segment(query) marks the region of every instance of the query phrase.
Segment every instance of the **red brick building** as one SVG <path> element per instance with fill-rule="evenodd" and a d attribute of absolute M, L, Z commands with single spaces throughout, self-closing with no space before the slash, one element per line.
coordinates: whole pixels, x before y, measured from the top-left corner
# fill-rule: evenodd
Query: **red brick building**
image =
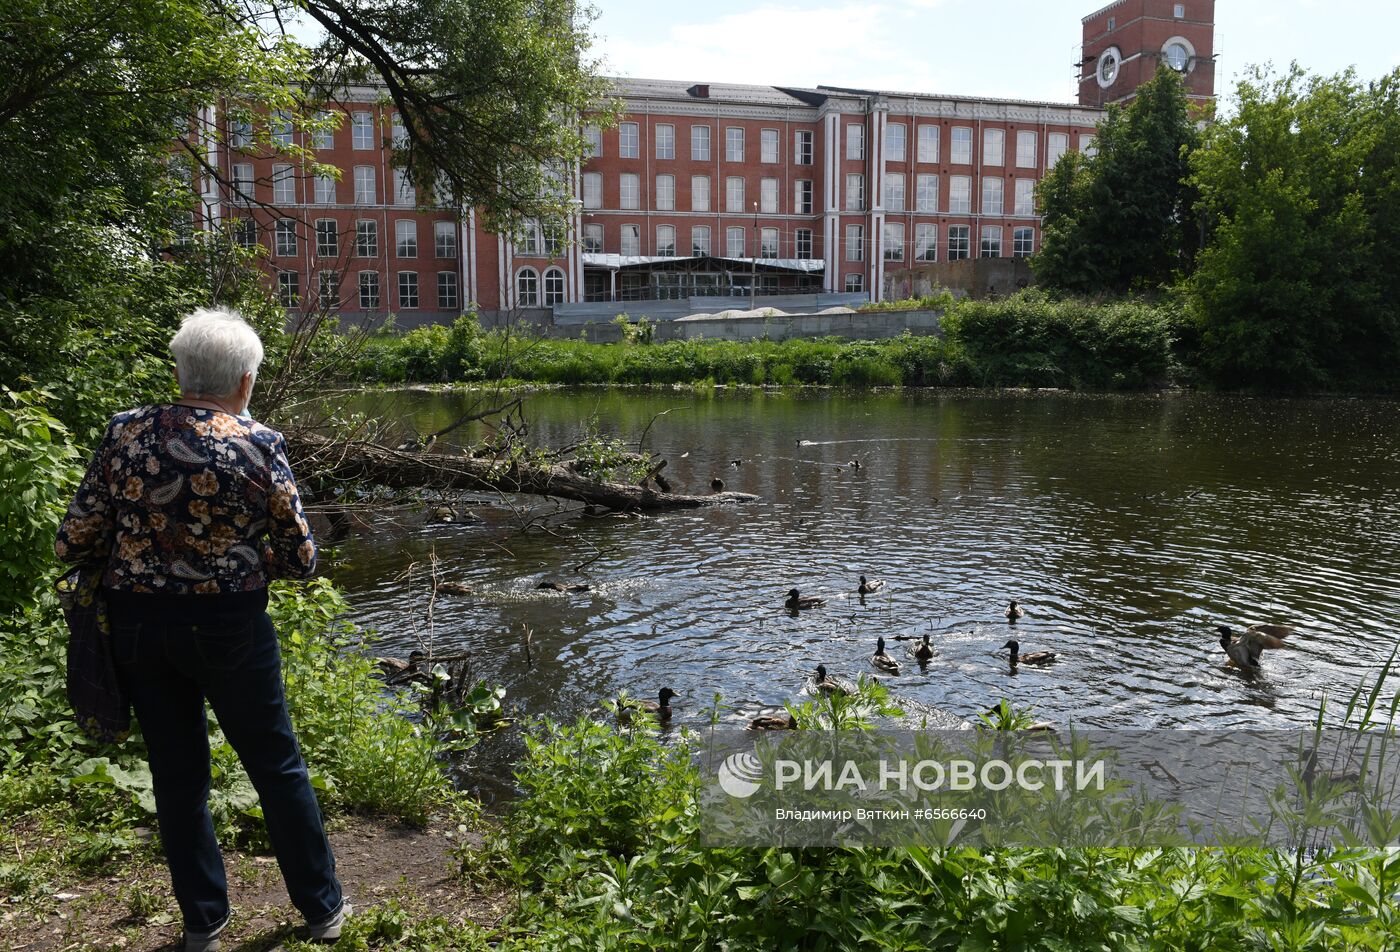
<path fill-rule="evenodd" d="M 626 111 L 615 128 L 588 127 L 591 152 L 574 172 L 579 211 L 561 234 L 528 227 L 515 237 L 487 233 L 471 211 L 423 207 L 390 165 L 395 118 L 376 88 L 347 89 L 340 127 L 316 139 L 271 117 L 276 136 L 314 149 L 318 160 L 338 167 L 341 177 L 312 178 L 294 164 L 245 152 L 248 130 L 232 125 L 212 156 L 234 188 L 205 191 L 209 220 L 238 219 L 234 233 L 261 246 L 287 307 L 318 300 L 350 317 L 395 315 L 403 324 L 449 319 L 472 303 L 483 312 L 546 310 L 558 316 L 588 310 L 587 304 L 819 292 L 880 300 L 890 273 L 932 262 L 978 257 L 1027 257 L 1040 247 L 1040 224 L 1033 187 L 1068 150 L 1090 151 L 1105 104 L 1125 99 L 1162 64 L 1184 73 L 1191 95 L 1207 100 L 1213 93 L 1213 0 L 1119 0 L 1086 18 L 1078 105 L 816 86 L 800 88 L 620 79 L 613 86 Z"/>

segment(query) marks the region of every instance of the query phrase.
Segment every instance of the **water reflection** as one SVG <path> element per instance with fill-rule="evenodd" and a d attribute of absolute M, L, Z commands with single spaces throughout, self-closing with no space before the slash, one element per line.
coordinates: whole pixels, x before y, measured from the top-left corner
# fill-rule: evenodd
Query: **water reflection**
<path fill-rule="evenodd" d="M 635 440 L 650 423 L 646 444 L 671 460 L 666 472 L 677 489 L 704 492 L 713 477 L 764 500 L 756 505 L 651 516 L 569 517 L 521 536 L 510 513 L 485 512 L 477 522 L 399 530 L 349 528 L 334 575 L 349 590 L 357 621 L 376 629 L 385 649 L 404 653 L 430 633 L 440 648 L 471 648 L 478 675 L 504 684 L 519 710 L 569 717 L 624 689 L 647 698 L 669 683 L 690 699 L 676 713 L 677 724 L 708 724 L 709 697 L 721 691 L 732 719 L 795 699 L 818 662 L 840 678 L 868 674 L 875 640 L 932 633 L 936 656 L 925 668 L 911 663 L 887 683 L 912 708 L 973 716 L 1001 697 L 1034 706 L 1040 719 L 1100 727 L 1273 725 L 1308 721 L 1322 694 L 1346 694 L 1387 659 L 1396 641 L 1389 624 L 1400 606 L 1400 406 L 1369 401 L 1272 401 L 1204 397 L 1096 397 L 1053 394 L 596 392 L 535 393 L 525 402 L 534 435 L 545 444 L 572 443 L 592 421 L 603 433 Z M 1290 650 L 1268 653 L 1264 675 L 1249 680 L 1225 668 L 1213 625 L 1288 621 L 1301 629 Z M 403 418 L 419 433 L 444 425 L 464 403 L 460 394 L 403 393 L 365 397 L 366 409 Z M 1000 649 L 1010 634 L 1003 610 L 1014 597 L 1028 613 L 1014 628 L 1023 652 L 1049 648 L 1060 653 L 1056 666 L 1011 672 Z M 432 553 L 465 595 L 437 598 L 429 629 L 426 574 L 403 572 Z M 822 607 L 788 614 L 782 601 L 790 588 L 826 599 Z M 538 591 L 541 579 L 588 582 L 587 593 Z M 862 573 L 887 584 L 862 602 L 855 589 Z M 532 632 L 533 667 L 524 668 L 522 632 Z"/>

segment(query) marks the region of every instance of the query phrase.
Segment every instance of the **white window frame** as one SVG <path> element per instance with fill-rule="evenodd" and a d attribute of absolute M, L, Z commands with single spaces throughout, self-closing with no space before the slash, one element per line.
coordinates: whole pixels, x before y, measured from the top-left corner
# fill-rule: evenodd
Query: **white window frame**
<path fill-rule="evenodd" d="M 695 212 L 711 212 L 712 196 L 710 185 L 710 177 L 706 175 L 691 176 L 690 187 L 690 211 Z"/>
<path fill-rule="evenodd" d="M 949 163 L 955 165 L 972 165 L 972 139 L 974 131 L 972 127 L 954 126 L 951 130 Z"/>
<path fill-rule="evenodd" d="M 845 155 L 847 160 L 865 160 L 865 126 L 861 123 L 846 123 L 846 146 Z"/>
<path fill-rule="evenodd" d="M 711 226 L 699 225 L 691 227 L 691 250 L 692 256 L 711 256 L 712 252 L 711 237 Z"/>
<path fill-rule="evenodd" d="M 1047 134 L 1046 159 L 1046 167 L 1047 171 L 1053 168 L 1069 149 L 1069 133 L 1053 132 Z"/>
<path fill-rule="evenodd" d="M 320 258 L 332 258 L 339 257 L 339 243 L 340 239 L 337 219 L 332 218 L 315 219 L 314 233 L 315 237 L 315 248 L 316 256 Z"/>
<path fill-rule="evenodd" d="M 656 190 L 654 206 L 656 210 L 665 211 L 674 211 L 676 206 L 676 195 L 675 176 L 670 174 L 656 175 L 655 186 Z"/>
<path fill-rule="evenodd" d="M 604 253 L 604 228 L 602 224 L 591 223 L 583 225 L 582 240 L 582 252 L 587 253 Z"/>
<path fill-rule="evenodd" d="M 416 189 L 409 178 L 405 169 L 392 169 L 392 176 L 394 187 L 394 204 L 400 207 L 412 207 L 416 205 Z"/>
<path fill-rule="evenodd" d="M 1004 249 L 1003 238 L 1003 228 L 999 225 L 982 225 L 979 240 L 979 258 L 1000 258 Z"/>
<path fill-rule="evenodd" d="M 548 308 L 566 302 L 566 277 L 562 269 L 555 267 L 547 268 L 542 277 L 542 304 Z"/>
<path fill-rule="evenodd" d="M 376 170 L 371 166 L 354 166 L 354 199 L 356 205 L 377 205 L 377 191 Z"/>
<path fill-rule="evenodd" d="M 319 174 L 314 177 L 314 200 L 316 204 L 336 204 L 336 177 L 332 175 L 325 175 Z"/>
<path fill-rule="evenodd" d="M 541 287 L 539 273 L 535 268 L 526 266 L 517 270 L 514 280 L 516 295 L 516 303 L 518 307 L 539 307 Z"/>
<path fill-rule="evenodd" d="M 296 257 L 298 253 L 298 239 L 296 227 L 297 223 L 294 219 L 282 218 L 276 221 L 274 225 L 274 237 L 273 248 L 275 257 Z"/>
<path fill-rule="evenodd" d="M 982 185 L 980 214 L 985 215 L 993 215 L 1000 216 L 1005 214 L 1005 197 L 1004 180 L 998 176 L 989 175 L 982 178 Z"/>
<path fill-rule="evenodd" d="M 905 211 L 906 199 L 906 184 L 904 174 L 886 172 L 883 177 L 883 203 L 886 211 L 901 213 Z"/>
<path fill-rule="evenodd" d="M 438 271 L 437 276 L 437 309 L 442 310 L 453 310 L 458 308 L 460 304 L 460 298 L 458 276 L 455 271 Z M 450 289 L 450 297 L 443 292 Z"/>
<path fill-rule="evenodd" d="M 401 259 L 416 259 L 418 255 L 417 232 L 417 221 L 412 219 L 396 219 L 395 224 L 395 257 Z"/>
<path fill-rule="evenodd" d="M 358 219 L 356 223 L 355 256 L 362 258 L 378 258 L 379 251 L 378 222 L 371 219 Z"/>
<path fill-rule="evenodd" d="M 746 230 L 741 226 L 728 226 L 726 230 L 726 257 L 733 258 L 746 258 Z"/>
<path fill-rule="evenodd" d="M 636 224 L 626 223 L 620 226 L 620 254 L 627 256 L 637 256 L 641 255 L 640 226 Z"/>
<path fill-rule="evenodd" d="M 938 124 L 924 123 L 918 126 L 917 162 L 928 164 L 935 164 L 939 161 L 941 128 Z"/>
<path fill-rule="evenodd" d="M 374 125 L 372 113 L 364 111 L 357 111 L 352 114 L 351 121 L 353 150 L 371 150 L 375 149 L 374 136 Z"/>
<path fill-rule="evenodd" d="M 814 133 L 810 130 L 797 130 L 794 135 L 794 164 L 800 166 L 810 166 L 814 164 Z"/>
<path fill-rule="evenodd" d="M 1013 228 L 1012 245 L 1012 258 L 1019 258 L 1031 257 L 1034 253 L 1035 241 L 1035 229 L 1030 226 L 1019 226 Z M 1028 242 L 1023 242 L 1024 235 L 1029 237 Z"/>
<path fill-rule="evenodd" d="M 639 125 L 635 122 L 621 122 L 618 127 L 619 147 L 618 154 L 620 158 L 639 158 Z"/>
<path fill-rule="evenodd" d="M 864 248 L 865 244 L 863 225 L 853 225 L 847 224 L 845 228 L 844 239 L 845 249 L 844 260 L 851 262 L 863 262 L 865 258 Z"/>
<path fill-rule="evenodd" d="M 810 179 L 799 179 L 794 182 L 794 214 L 809 215 L 814 213 L 815 203 L 814 181 Z"/>
<path fill-rule="evenodd" d="M 598 172 L 587 172 L 582 175 L 582 204 L 585 209 L 601 209 L 603 205 L 603 174 Z"/>
<path fill-rule="evenodd" d="M 843 286 L 845 293 L 851 294 L 864 293 L 864 275 L 861 273 L 856 272 L 845 274 Z"/>
<path fill-rule="evenodd" d="M 743 127 L 728 126 L 726 130 L 726 148 L 725 157 L 727 162 L 743 162 L 745 145 L 744 138 L 745 131 Z"/>
<path fill-rule="evenodd" d="M 271 179 L 273 205 L 288 205 L 296 203 L 296 181 L 295 170 L 291 164 L 279 163 L 273 165 Z"/>
<path fill-rule="evenodd" d="M 950 192 L 948 208 L 948 214 L 972 214 L 972 177 L 965 175 L 950 176 Z"/>
<path fill-rule="evenodd" d="M 708 124 L 696 123 L 691 126 L 691 161 L 709 161 L 711 157 L 711 128 Z"/>
<path fill-rule="evenodd" d="M 794 242 L 794 253 L 796 258 L 800 260 L 811 260 L 813 253 L 813 230 L 805 229 L 795 229 Z"/>
<path fill-rule="evenodd" d="M 774 128 L 762 128 L 760 132 L 760 164 L 777 164 L 780 160 L 781 130 Z"/>
<path fill-rule="evenodd" d="M 907 158 L 907 124 L 900 122 L 888 122 L 885 127 L 885 152 L 884 159 L 889 162 L 905 162 Z"/>
<path fill-rule="evenodd" d="M 946 261 L 963 260 L 969 260 L 971 256 L 971 226 L 963 224 L 948 226 L 947 245 Z"/>
<path fill-rule="evenodd" d="M 676 245 L 676 230 L 674 225 L 664 224 L 658 224 L 655 230 L 656 245 L 654 254 L 661 256 L 673 257 L 677 256 Z M 664 250 L 668 243 L 671 250 Z"/>
<path fill-rule="evenodd" d="M 982 164 L 986 166 L 1001 167 L 1005 165 L 1005 130 L 998 128 L 984 128 L 983 133 Z"/>
<path fill-rule="evenodd" d="M 587 159 L 600 157 L 603 151 L 602 138 L 602 132 L 599 125 L 590 123 L 583 126 L 583 137 L 585 141 L 584 158 Z"/>
<path fill-rule="evenodd" d="M 846 173 L 844 210 L 849 211 L 865 211 L 865 177 L 863 173 Z"/>
<path fill-rule="evenodd" d="M 433 225 L 435 257 L 439 259 L 455 259 L 457 255 L 457 228 L 455 223 L 451 221 L 435 221 Z"/>
<path fill-rule="evenodd" d="M 741 214 L 746 211 L 744 206 L 745 192 L 745 181 L 743 176 L 728 176 L 726 180 L 726 211 L 730 213 Z"/>
<path fill-rule="evenodd" d="M 930 223 L 920 223 L 915 226 L 914 262 L 937 262 L 938 225 Z"/>
<path fill-rule="evenodd" d="M 359 307 L 363 310 L 370 310 L 377 309 L 382 306 L 382 294 L 379 271 L 374 270 L 365 270 L 358 272 L 357 281 Z"/>
<path fill-rule="evenodd" d="M 764 214 L 778 214 L 780 181 L 776 178 L 765 178 L 760 180 L 760 212 Z"/>
<path fill-rule="evenodd" d="M 619 173 L 619 208 L 626 210 L 640 210 L 640 179 L 638 173 Z"/>
<path fill-rule="evenodd" d="M 279 305 L 285 308 L 300 307 L 300 272 L 289 270 L 280 270 L 277 275 Z"/>
<path fill-rule="evenodd" d="M 1024 169 L 1034 169 L 1038 167 L 1038 134 L 1033 130 L 1019 130 L 1016 134 L 1016 167 Z"/>
<path fill-rule="evenodd" d="M 780 251 L 780 236 L 779 229 L 774 227 L 764 227 L 760 229 L 759 236 L 760 243 L 758 255 L 761 258 L 778 258 Z"/>
<path fill-rule="evenodd" d="M 901 222 L 885 221 L 882 226 L 881 235 L 882 260 L 889 262 L 903 262 L 905 258 L 905 225 Z"/>
<path fill-rule="evenodd" d="M 939 178 L 938 174 L 920 173 L 916 179 L 916 195 L 915 210 L 920 213 L 937 214 L 939 205 Z"/>
<path fill-rule="evenodd" d="M 662 123 L 654 126 L 654 141 L 655 159 L 660 160 L 675 160 L 675 125 L 668 123 Z"/>
<path fill-rule="evenodd" d="M 1013 213 L 1014 217 L 1033 217 L 1035 213 L 1035 198 L 1034 194 L 1035 180 L 1028 178 L 1016 178 L 1014 188 Z"/>

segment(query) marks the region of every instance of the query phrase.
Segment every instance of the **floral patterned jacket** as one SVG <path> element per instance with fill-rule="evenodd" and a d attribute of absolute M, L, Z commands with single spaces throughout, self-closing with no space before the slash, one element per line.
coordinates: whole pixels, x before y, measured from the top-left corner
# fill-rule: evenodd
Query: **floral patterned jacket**
<path fill-rule="evenodd" d="M 105 563 L 102 587 L 131 593 L 210 594 L 257 591 L 275 577 L 305 578 L 315 572 L 316 546 L 301 504 L 281 434 L 247 417 L 177 404 L 161 404 L 128 410 L 113 418 L 58 531 L 54 552 L 65 563 Z"/>

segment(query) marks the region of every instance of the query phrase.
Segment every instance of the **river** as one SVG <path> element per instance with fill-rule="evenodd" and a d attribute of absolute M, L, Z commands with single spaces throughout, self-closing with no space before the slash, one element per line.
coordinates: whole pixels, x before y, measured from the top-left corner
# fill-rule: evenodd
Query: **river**
<path fill-rule="evenodd" d="M 652 698 L 663 684 L 681 693 L 677 723 L 707 725 L 714 694 L 723 694 L 722 717 L 734 719 L 799 698 L 805 677 L 818 662 L 840 677 L 866 673 L 877 635 L 900 657 L 908 636 L 930 631 L 938 657 L 923 669 L 911 663 L 886 683 L 913 711 L 937 710 L 968 718 L 1004 696 L 1050 721 L 1094 727 L 1297 726 L 1315 717 L 1321 697 L 1346 697 L 1391 656 L 1400 601 L 1400 403 L 1362 400 L 1274 400 L 1198 395 L 1095 396 L 1058 393 L 715 391 L 589 390 L 532 393 L 524 403 L 534 439 L 551 446 L 572 442 L 589 426 L 634 442 L 648 425 L 647 447 L 666 457 L 676 487 L 704 493 L 713 477 L 762 498 L 757 503 L 646 516 L 554 517 L 536 501 L 520 502 L 545 527 L 519 532 L 520 516 L 498 506 L 477 508 L 467 525 L 422 525 L 422 514 L 376 515 L 338 543 L 331 575 L 347 589 L 356 622 L 374 631 L 375 650 L 402 655 L 429 636 L 438 651 L 471 650 L 475 675 L 505 686 L 512 711 L 572 718 L 622 690 Z M 1280 621 L 1299 627 L 1290 649 L 1266 653 L 1263 676 L 1248 678 L 1225 666 L 1214 625 Z M 451 420 L 468 398 L 462 394 L 407 391 L 364 396 L 361 407 L 426 432 Z M 1013 634 L 1024 651 L 1055 650 L 1056 665 L 1012 671 L 998 651 Z M 435 554 L 441 579 L 463 583 L 471 594 L 438 597 L 429 620 L 427 564 Z M 789 616 L 781 604 L 790 587 L 827 599 L 823 607 Z M 540 579 L 588 583 L 587 594 L 535 590 Z M 854 593 L 861 572 L 886 584 L 863 605 Z M 1012 630 L 1002 613 L 1012 597 L 1028 612 Z M 532 665 L 525 667 L 522 629 L 532 632 Z"/>

